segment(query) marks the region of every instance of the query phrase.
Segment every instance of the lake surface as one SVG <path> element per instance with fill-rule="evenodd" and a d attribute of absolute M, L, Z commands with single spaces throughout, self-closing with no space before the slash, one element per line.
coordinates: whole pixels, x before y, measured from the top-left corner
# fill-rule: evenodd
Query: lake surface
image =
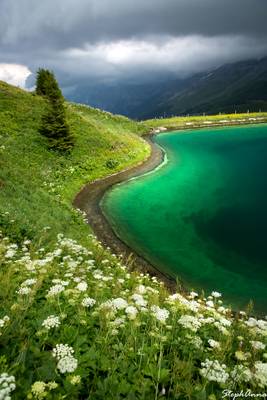
<path fill-rule="evenodd" d="M 223 128 L 165 133 L 157 136 L 155 141 L 165 150 L 168 162 L 152 172 L 116 186 L 106 194 L 102 202 L 104 212 L 117 235 L 133 249 L 164 272 L 181 279 L 189 289 L 204 290 L 208 293 L 213 290 L 222 291 L 224 299 L 235 307 L 243 309 L 252 298 L 256 312 L 267 313 L 267 125 L 254 126 Z"/>

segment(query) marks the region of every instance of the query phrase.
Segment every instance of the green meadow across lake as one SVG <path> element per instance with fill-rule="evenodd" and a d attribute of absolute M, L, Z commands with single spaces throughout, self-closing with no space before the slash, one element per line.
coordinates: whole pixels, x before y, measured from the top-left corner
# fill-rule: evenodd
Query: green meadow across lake
<path fill-rule="evenodd" d="M 168 161 L 152 172 L 118 185 L 107 192 L 102 202 L 104 212 L 117 235 L 133 249 L 162 271 L 174 277 L 178 277 L 189 288 L 221 291 L 227 301 L 231 302 L 236 308 L 243 308 L 253 299 L 255 312 L 266 313 L 267 309 L 266 283 L 267 275 L 267 125 L 222 128 L 177 132 L 169 132 L 155 136 L 155 142 L 164 149 Z"/>

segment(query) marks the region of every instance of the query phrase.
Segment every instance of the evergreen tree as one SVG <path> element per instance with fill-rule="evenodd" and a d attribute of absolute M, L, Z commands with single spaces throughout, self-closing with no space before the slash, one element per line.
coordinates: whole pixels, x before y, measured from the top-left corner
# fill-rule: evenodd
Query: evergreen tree
<path fill-rule="evenodd" d="M 73 146 L 74 142 L 68 125 L 66 119 L 64 104 L 64 98 L 54 75 L 51 71 L 43 69 L 39 69 L 37 73 L 36 88 L 36 93 L 45 97 L 47 102 L 46 110 L 42 117 L 41 124 L 39 129 L 40 133 L 49 139 L 49 147 L 56 150 L 63 151 L 69 151 Z"/>
<path fill-rule="evenodd" d="M 56 80 L 54 75 L 52 71 L 45 69 L 40 68 L 37 72 L 36 83 L 36 94 L 43 96 L 49 96 L 49 92 L 53 91 L 53 87 L 55 87 L 55 84 Z"/>

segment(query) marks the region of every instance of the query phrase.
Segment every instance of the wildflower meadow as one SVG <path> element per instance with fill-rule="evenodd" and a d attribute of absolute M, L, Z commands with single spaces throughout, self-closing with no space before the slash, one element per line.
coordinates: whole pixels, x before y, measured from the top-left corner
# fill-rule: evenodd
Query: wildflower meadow
<path fill-rule="evenodd" d="M 54 249 L 36 248 L 28 239 L 18 246 L 2 235 L 0 242 L 1 280 L 1 309 L 0 330 L 1 352 L 0 399 L 169 399 L 219 399 L 223 390 L 228 389 L 238 392 L 249 389 L 254 393 L 264 393 L 267 386 L 267 320 L 249 317 L 244 311 L 237 315 L 223 305 L 220 292 L 213 292 L 206 298 L 193 291 L 186 296 L 179 293 L 170 294 L 161 282 L 149 275 L 130 271 L 122 258 L 118 258 L 103 247 L 94 236 L 90 237 L 92 245 L 89 249 L 59 233 Z"/>

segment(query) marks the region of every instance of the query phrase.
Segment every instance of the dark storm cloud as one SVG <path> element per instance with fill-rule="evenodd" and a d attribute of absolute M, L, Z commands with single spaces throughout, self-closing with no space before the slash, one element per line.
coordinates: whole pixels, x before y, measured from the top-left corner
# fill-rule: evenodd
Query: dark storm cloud
<path fill-rule="evenodd" d="M 149 61 L 145 56 L 145 52 L 154 58 L 158 53 L 170 60 L 168 64 L 157 60 L 158 69 L 174 69 L 177 64 L 177 72 L 186 70 L 194 72 L 198 63 L 200 69 L 223 62 L 262 55 L 266 53 L 267 25 L 267 0 L 46 0 L 42 2 L 35 0 L 0 0 L 0 62 L 25 64 L 33 70 L 39 65 L 45 65 L 55 69 L 67 79 L 68 74 L 84 75 L 111 76 L 119 76 L 129 72 L 134 73 L 149 69 Z M 185 47 L 183 38 L 191 38 Z M 151 59 L 150 65 L 152 69 L 156 67 Z M 197 49 L 199 44 L 203 54 Z M 118 51 L 123 54 L 119 57 Z"/>
<path fill-rule="evenodd" d="M 41 44 L 61 48 L 76 46 L 86 42 L 92 43 L 103 40 L 126 39 L 151 35 L 166 35 L 175 36 L 199 34 L 204 36 L 229 35 L 238 35 L 259 36 L 267 34 L 266 18 L 267 14 L 267 0 L 140 0 L 46 0 L 42 2 L 34 0 L 2 0 L 0 5 L 1 43 L 11 45 L 23 41 L 30 42 L 35 49 Z"/>

